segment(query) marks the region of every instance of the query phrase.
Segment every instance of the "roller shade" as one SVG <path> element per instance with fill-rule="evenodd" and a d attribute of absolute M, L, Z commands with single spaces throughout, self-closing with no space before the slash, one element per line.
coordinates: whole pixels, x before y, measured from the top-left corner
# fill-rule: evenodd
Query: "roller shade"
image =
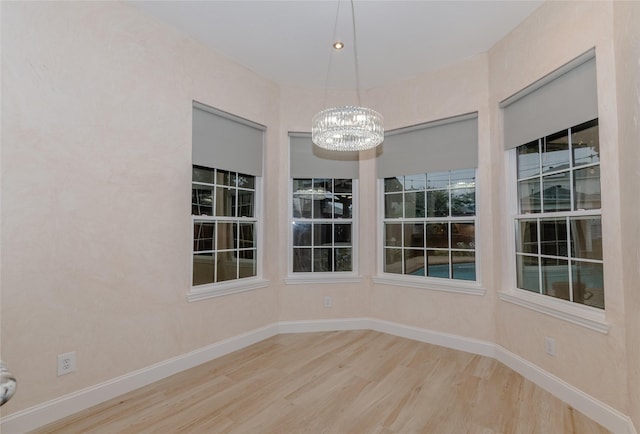
<path fill-rule="evenodd" d="M 500 107 L 504 109 L 504 141 L 505 149 L 511 149 L 537 139 L 598 117 L 595 50 L 590 50 L 562 67 L 542 78 L 516 94 L 500 103 Z"/>
<path fill-rule="evenodd" d="M 290 176 L 293 178 L 327 178 L 358 179 L 358 152 L 349 152 L 329 151 L 314 145 L 311 139 L 311 134 L 307 133 L 289 133 L 290 147 Z"/>
<path fill-rule="evenodd" d="M 238 172 L 262 177 L 263 157 L 263 144 L 265 127 L 196 102 L 193 102 L 192 164 Z"/>
<path fill-rule="evenodd" d="M 385 139 L 382 145 L 382 153 L 378 156 L 377 167 L 377 177 L 382 178 L 438 171 L 473 168 L 477 167 L 478 155 L 477 147 L 478 139 L 477 112 L 391 131 L 385 134 Z"/>

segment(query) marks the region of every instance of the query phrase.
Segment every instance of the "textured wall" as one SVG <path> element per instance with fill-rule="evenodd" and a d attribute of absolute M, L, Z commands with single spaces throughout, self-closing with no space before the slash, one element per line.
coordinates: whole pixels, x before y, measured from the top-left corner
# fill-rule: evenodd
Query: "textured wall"
<path fill-rule="evenodd" d="M 110 2 L 2 2 L 2 356 L 19 379 L 19 392 L 2 410 L 5 415 L 268 324 L 275 322 L 277 295 L 271 288 L 189 304 L 185 297 L 190 286 L 190 225 L 191 105 L 194 99 L 272 127 L 268 142 L 277 138 L 277 86 L 148 18 L 129 5 Z M 77 351 L 77 373 L 56 377 L 56 354 Z M 266 243 L 279 243 L 274 231 L 267 228 Z"/>
<path fill-rule="evenodd" d="M 620 202 L 620 180 L 618 176 L 618 132 L 615 75 L 612 40 L 613 34 L 613 4 L 606 2 L 546 2 L 517 28 L 489 51 L 490 106 L 492 111 L 492 143 L 495 148 L 492 164 L 495 169 L 494 188 L 502 192 L 493 203 L 495 244 L 505 246 L 503 258 L 494 262 L 496 277 L 502 276 L 501 283 L 496 289 L 510 289 L 511 282 L 508 276 L 508 266 L 511 250 L 504 228 L 513 226 L 507 218 L 504 187 L 508 181 L 505 177 L 499 102 L 593 47 L 596 49 L 598 100 L 600 133 L 603 240 L 606 315 L 606 320 L 612 325 L 609 334 L 604 335 L 501 301 L 497 301 L 497 343 L 586 392 L 623 412 L 627 412 L 626 375 L 627 371 L 621 240 L 623 236 L 619 224 Z M 557 357 L 551 357 L 544 353 L 544 336 L 552 337 L 556 339 Z"/>
<path fill-rule="evenodd" d="M 622 248 L 624 253 L 623 270 L 628 360 L 629 372 L 628 379 L 629 401 L 629 414 L 632 418 L 636 427 L 640 427 L 640 262 L 640 169 L 640 33 L 637 28 L 640 21 L 640 2 L 614 2 L 614 34 L 618 107 L 620 180 Z"/>

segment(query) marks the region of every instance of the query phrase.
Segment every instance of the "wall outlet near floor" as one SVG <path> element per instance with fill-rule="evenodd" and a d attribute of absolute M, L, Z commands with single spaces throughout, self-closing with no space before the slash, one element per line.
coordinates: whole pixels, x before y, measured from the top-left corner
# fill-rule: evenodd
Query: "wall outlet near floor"
<path fill-rule="evenodd" d="M 544 344 L 546 353 L 552 356 L 556 356 L 556 346 L 555 339 L 554 339 L 550 337 L 545 337 Z"/>
<path fill-rule="evenodd" d="M 325 296 L 324 299 L 324 307 L 327 308 L 331 308 L 333 304 L 331 296 Z"/>
<path fill-rule="evenodd" d="M 57 375 L 60 376 L 73 372 L 76 368 L 76 355 L 75 351 L 67 353 L 57 355 L 58 364 L 57 362 Z"/>

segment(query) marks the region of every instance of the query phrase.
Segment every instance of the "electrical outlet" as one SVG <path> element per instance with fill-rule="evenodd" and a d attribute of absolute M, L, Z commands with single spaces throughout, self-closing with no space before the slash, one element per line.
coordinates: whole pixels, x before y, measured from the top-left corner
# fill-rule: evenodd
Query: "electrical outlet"
<path fill-rule="evenodd" d="M 57 372 L 58 376 L 64 375 L 75 371 L 76 367 L 76 355 L 75 351 L 71 352 L 58 355 Z"/>
<path fill-rule="evenodd" d="M 332 297 L 330 296 L 325 296 L 324 299 L 324 307 L 327 308 L 331 308 L 332 306 Z"/>
<path fill-rule="evenodd" d="M 550 337 L 545 337 L 544 343 L 545 347 L 545 352 L 551 356 L 555 356 L 556 354 L 556 350 L 555 339 L 554 339 Z"/>

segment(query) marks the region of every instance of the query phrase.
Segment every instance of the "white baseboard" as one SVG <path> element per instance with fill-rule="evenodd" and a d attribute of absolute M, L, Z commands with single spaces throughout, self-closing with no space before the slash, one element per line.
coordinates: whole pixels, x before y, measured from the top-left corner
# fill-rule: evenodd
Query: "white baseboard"
<path fill-rule="evenodd" d="M 278 334 L 278 327 L 276 323 L 213 344 L 101 383 L 12 414 L 1 419 L 0 430 L 3 434 L 21 434 L 35 429 L 121 395 L 165 378 L 185 370 L 238 350 Z"/>
<path fill-rule="evenodd" d="M 29 431 L 174 374 L 222 356 L 278 334 L 352 330 L 372 330 L 418 341 L 494 358 L 602 425 L 616 434 L 637 434 L 634 425 L 629 417 L 515 354 L 494 343 L 372 318 L 351 318 L 303 321 L 284 321 L 251 331 L 102 383 L 15 413 L 0 420 L 0 431 L 5 434 L 20 434 Z"/>

